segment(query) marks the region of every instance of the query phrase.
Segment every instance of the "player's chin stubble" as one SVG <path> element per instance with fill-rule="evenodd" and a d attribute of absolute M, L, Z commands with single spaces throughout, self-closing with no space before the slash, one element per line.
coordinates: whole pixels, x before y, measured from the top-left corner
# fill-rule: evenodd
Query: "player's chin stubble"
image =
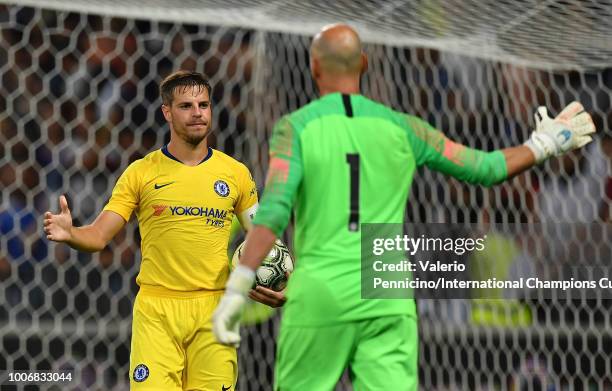
<path fill-rule="evenodd" d="M 195 134 L 191 133 L 188 129 L 183 129 L 183 131 L 178 134 L 180 138 L 182 138 L 185 142 L 194 147 L 198 146 L 210 133 L 210 126 L 207 126 L 207 127 L 204 133 L 199 133 Z"/>
<path fill-rule="evenodd" d="M 186 135 L 185 141 L 194 147 L 198 146 L 207 136 L 209 133 L 208 131 L 202 135 Z"/>

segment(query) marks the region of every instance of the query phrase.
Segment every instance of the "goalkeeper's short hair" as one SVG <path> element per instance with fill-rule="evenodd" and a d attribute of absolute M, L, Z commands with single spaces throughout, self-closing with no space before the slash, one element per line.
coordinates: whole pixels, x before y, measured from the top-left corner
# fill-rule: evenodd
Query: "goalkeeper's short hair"
<path fill-rule="evenodd" d="M 161 83 L 159 89 L 163 104 L 169 106 L 172 104 L 174 91 L 178 88 L 188 88 L 193 87 L 202 88 L 206 88 L 210 99 L 211 97 L 211 86 L 206 78 L 201 73 L 183 70 L 179 70 L 167 76 Z"/>

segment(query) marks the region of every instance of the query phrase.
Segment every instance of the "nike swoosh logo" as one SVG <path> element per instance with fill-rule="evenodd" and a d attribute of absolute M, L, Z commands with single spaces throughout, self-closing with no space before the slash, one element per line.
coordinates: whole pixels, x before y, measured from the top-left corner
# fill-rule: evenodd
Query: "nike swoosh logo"
<path fill-rule="evenodd" d="M 175 182 L 173 181 L 171 182 L 170 182 L 162 184 L 155 184 L 154 188 L 157 189 L 159 189 L 169 185 Z"/>
<path fill-rule="evenodd" d="M 229 386 L 226 388 L 223 384 L 222 386 L 222 391 L 226 391 L 230 390 L 231 386 Z"/>

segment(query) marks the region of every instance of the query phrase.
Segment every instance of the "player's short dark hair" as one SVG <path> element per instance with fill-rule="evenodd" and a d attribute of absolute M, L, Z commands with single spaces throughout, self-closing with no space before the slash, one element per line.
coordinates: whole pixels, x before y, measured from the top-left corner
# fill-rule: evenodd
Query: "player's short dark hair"
<path fill-rule="evenodd" d="M 209 97 L 211 100 L 211 86 L 202 73 L 183 70 L 179 70 L 167 76 L 161 83 L 159 89 L 163 104 L 169 106 L 172 104 L 174 91 L 178 88 L 191 88 L 189 87 L 205 88 L 208 92 Z"/>

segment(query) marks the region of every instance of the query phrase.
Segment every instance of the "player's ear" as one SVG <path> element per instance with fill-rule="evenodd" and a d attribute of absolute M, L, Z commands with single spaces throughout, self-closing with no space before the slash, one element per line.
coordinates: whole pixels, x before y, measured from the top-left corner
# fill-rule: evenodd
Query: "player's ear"
<path fill-rule="evenodd" d="M 320 76 L 320 64 L 319 60 L 315 57 L 311 55 L 310 63 L 311 69 L 311 73 L 313 80 L 317 80 Z"/>
<path fill-rule="evenodd" d="M 162 104 L 161 109 L 165 119 L 167 122 L 171 122 L 171 114 L 170 107 L 164 104 Z"/>
<path fill-rule="evenodd" d="M 368 61 L 366 53 L 362 52 L 361 55 L 361 66 L 360 75 L 362 75 L 367 71 L 368 67 Z"/>

